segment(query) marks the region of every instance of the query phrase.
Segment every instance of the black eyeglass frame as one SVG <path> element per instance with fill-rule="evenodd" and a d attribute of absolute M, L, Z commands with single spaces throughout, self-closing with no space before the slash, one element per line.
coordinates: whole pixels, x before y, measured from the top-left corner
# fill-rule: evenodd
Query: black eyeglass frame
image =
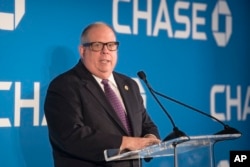
<path fill-rule="evenodd" d="M 93 51 L 101 51 L 104 47 L 106 45 L 108 50 L 113 51 L 114 51 L 118 50 L 119 44 L 119 42 L 117 41 L 113 41 L 111 42 L 105 42 L 107 43 L 101 42 L 95 42 L 83 43 L 82 45 L 86 47 L 91 47 L 89 48 Z M 92 48 L 93 44 L 97 44 L 95 43 L 102 44 L 102 46 L 100 50 L 96 50 Z M 109 44 L 115 44 L 116 48 L 116 49 L 113 50 L 109 48 Z"/>

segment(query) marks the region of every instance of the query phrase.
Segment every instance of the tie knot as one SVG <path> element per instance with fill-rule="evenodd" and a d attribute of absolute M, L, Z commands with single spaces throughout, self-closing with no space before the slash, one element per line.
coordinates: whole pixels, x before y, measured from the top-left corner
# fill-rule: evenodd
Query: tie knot
<path fill-rule="evenodd" d="M 109 80 L 108 79 L 104 79 L 100 82 L 105 85 L 108 84 Z"/>

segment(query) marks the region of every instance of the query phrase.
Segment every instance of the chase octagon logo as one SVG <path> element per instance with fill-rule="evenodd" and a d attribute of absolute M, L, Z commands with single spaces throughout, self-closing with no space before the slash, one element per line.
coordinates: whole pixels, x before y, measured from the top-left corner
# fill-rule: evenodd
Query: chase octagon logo
<path fill-rule="evenodd" d="M 230 10 L 226 1 L 224 0 L 219 0 L 216 5 L 213 11 L 212 16 L 212 27 L 213 35 L 218 46 L 222 47 L 226 46 L 229 41 L 230 37 L 232 33 L 232 18 Z M 225 32 L 219 32 L 219 17 L 220 15 L 224 15 L 225 17 L 225 23 L 226 27 Z"/>
<path fill-rule="evenodd" d="M 25 13 L 25 0 L 14 0 L 14 13 L 11 13 L 1 12 L 1 8 L 0 11 L 0 30 L 15 30 L 18 25 L 23 17 Z"/>

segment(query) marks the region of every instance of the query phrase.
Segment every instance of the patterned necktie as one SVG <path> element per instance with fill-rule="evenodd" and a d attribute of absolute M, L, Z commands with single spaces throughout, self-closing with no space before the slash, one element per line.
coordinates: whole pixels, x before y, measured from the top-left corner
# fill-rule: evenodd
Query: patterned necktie
<path fill-rule="evenodd" d="M 121 103 L 121 102 L 115 93 L 110 86 L 108 82 L 110 81 L 106 79 L 105 79 L 101 82 L 104 86 L 104 92 L 106 96 L 113 108 L 116 112 L 117 115 L 120 119 L 126 129 L 129 134 L 131 134 L 131 130 L 128 119 Z"/>

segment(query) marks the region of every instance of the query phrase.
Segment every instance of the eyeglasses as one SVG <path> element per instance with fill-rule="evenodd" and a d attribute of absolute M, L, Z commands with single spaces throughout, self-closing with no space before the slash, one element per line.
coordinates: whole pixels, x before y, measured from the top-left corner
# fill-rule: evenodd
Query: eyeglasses
<path fill-rule="evenodd" d="M 106 45 L 108 49 L 108 50 L 112 51 L 116 51 L 118 49 L 119 43 L 120 42 L 109 42 L 105 43 L 101 42 L 89 42 L 91 43 L 87 43 L 81 44 L 86 47 L 91 47 L 89 48 L 93 51 L 101 51 L 104 47 Z"/>

